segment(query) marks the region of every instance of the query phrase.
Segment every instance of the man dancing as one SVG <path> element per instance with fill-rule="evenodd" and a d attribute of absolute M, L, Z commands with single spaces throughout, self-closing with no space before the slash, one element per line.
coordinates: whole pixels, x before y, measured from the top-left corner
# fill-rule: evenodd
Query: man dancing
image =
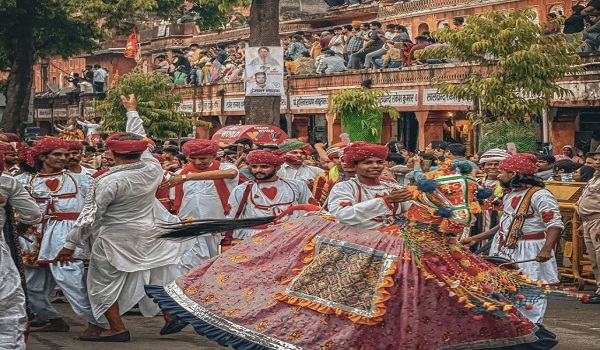
<path fill-rule="evenodd" d="M 499 163 L 499 171 L 498 179 L 505 190 L 503 201 L 503 214 L 498 225 L 489 231 L 462 240 L 463 244 L 471 245 L 482 240 L 494 237 L 489 255 L 497 255 L 518 262 L 518 265 L 531 280 L 546 284 L 559 283 L 558 270 L 553 250 L 561 235 L 564 226 L 557 201 L 550 191 L 544 189 L 544 184 L 542 180 L 534 175 L 538 171 L 537 162 L 537 157 L 531 154 L 521 153 L 510 156 Z M 542 323 L 547 304 L 547 299 L 541 299 L 533 304 L 519 309 L 530 320 L 535 323 Z"/>
<path fill-rule="evenodd" d="M 13 258 L 21 259 L 21 256 L 11 257 L 11 251 L 17 252 L 6 244 L 10 242 L 16 243 L 16 237 L 11 237 L 7 240 L 4 239 L 14 232 L 4 232 L 0 237 L 0 278 L 1 282 L 0 287 L 0 349 L 25 349 L 25 333 L 27 320 L 26 307 L 26 300 L 19 271 L 15 265 Z M 7 204 L 19 215 L 19 226 L 37 224 L 42 218 L 41 212 L 35 201 L 25 190 L 20 182 L 7 174 L 2 174 L 0 182 L 0 229 L 6 222 L 12 219 L 6 215 L 13 215 L 12 211 L 6 212 Z M 0 164 L 4 163 L 3 158 L 0 154 Z M 23 230 L 17 228 L 18 232 Z"/>
<path fill-rule="evenodd" d="M 310 190 L 304 182 L 298 180 L 281 178 L 276 175 L 278 170 L 284 162 L 284 157 L 280 151 L 269 152 L 260 150 L 250 151 L 246 158 L 255 180 L 246 182 L 234 188 L 229 198 L 229 213 L 227 217 L 235 219 L 271 216 L 277 215 L 292 206 L 300 204 L 318 204 L 312 197 Z M 242 229 L 233 231 L 233 239 L 244 239 L 252 236 L 261 230 L 255 229 Z M 298 217 L 298 214 L 290 214 L 287 219 Z"/>
<path fill-rule="evenodd" d="M 95 179 L 80 216 L 67 238 L 63 248 L 55 258 L 62 263 L 70 262 L 76 247 L 85 246 L 93 238 L 89 269 L 88 289 L 94 316 L 98 318 L 105 316 L 108 321 L 110 328 L 97 335 L 79 337 L 82 341 L 125 342 L 130 340 L 130 335 L 119 315 L 128 311 L 137 303 L 143 316 L 155 316 L 159 311 L 145 295 L 144 285 L 149 283 L 166 284 L 177 278 L 179 257 L 184 249 L 182 244 L 154 239 L 156 234 L 155 225 L 160 220 L 169 218 L 168 213 L 155 197 L 155 192 L 162 179 L 162 169 L 160 163 L 150 154 L 141 119 L 136 111 L 137 103 L 134 95 L 120 97 L 127 112 L 127 132 L 111 135 L 106 141 L 106 147 L 112 151 L 116 165 Z M 172 321 L 165 314 L 166 328 L 170 328 Z"/>
<path fill-rule="evenodd" d="M 360 142 L 356 142 L 344 149 L 343 156 L 343 161 L 349 165 L 353 165 L 356 171 L 356 177 L 344 182 L 339 182 L 333 186 L 328 199 L 328 209 L 339 223 L 369 229 L 383 227 L 392 223 L 397 215 L 409 208 L 412 195 L 407 189 L 401 187 L 396 183 L 379 178 L 385 167 L 385 160 L 389 152 L 388 147 Z"/>

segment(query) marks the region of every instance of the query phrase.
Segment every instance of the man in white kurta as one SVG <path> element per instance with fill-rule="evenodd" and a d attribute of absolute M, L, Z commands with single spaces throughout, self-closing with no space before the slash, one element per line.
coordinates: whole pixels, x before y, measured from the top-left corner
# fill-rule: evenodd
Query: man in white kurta
<path fill-rule="evenodd" d="M 336 183 L 331 190 L 328 199 L 327 205 L 330 213 L 335 217 L 337 222 L 348 225 L 368 229 L 380 228 L 392 224 L 395 219 L 410 207 L 412 198 L 411 193 L 394 182 L 379 179 L 385 167 L 385 161 L 389 150 L 386 146 L 356 142 L 344 149 L 343 158 L 345 163 L 354 165 L 357 176 L 347 181 Z"/>
<path fill-rule="evenodd" d="M 226 218 L 239 219 L 272 216 L 277 216 L 290 207 L 301 204 L 309 204 L 318 205 L 317 201 L 313 199 L 311 191 L 303 181 L 279 178 L 276 174 L 284 160 L 280 151 L 269 152 L 260 150 L 250 151 L 246 158 L 255 179 L 236 186 L 229 197 L 229 212 Z M 240 229 L 233 232 L 233 239 L 246 239 L 261 231 L 256 229 Z M 281 221 L 298 217 L 302 213 L 298 211 L 285 216 Z"/>
<path fill-rule="evenodd" d="M 545 284 L 559 283 L 559 275 L 553 249 L 560 238 L 564 226 L 557 201 L 550 191 L 543 189 L 543 181 L 534 175 L 537 171 L 537 157 L 531 154 L 522 153 L 511 156 L 501 161 L 499 167 L 500 171 L 498 178 L 505 189 L 503 200 L 503 214 L 497 227 L 489 231 L 462 241 L 469 244 L 488 238 L 495 233 L 490 250 L 490 255 L 500 256 L 515 261 L 534 260 L 517 264 L 530 279 Z M 541 299 L 527 307 L 520 307 L 519 311 L 534 323 L 542 323 L 547 304 L 547 299 Z M 520 229 L 516 219 L 523 216 L 524 220 Z M 518 238 L 513 247 L 511 236 Z M 523 206 L 523 214 L 518 213 Z"/>
<path fill-rule="evenodd" d="M 72 256 L 79 259 L 68 266 L 53 265 L 53 260 L 64 245 L 67 236 L 84 205 L 84 199 L 93 179 L 86 175 L 70 173 L 64 169 L 70 153 L 67 142 L 56 138 L 43 138 L 30 151 L 29 162 L 38 172 L 21 174 L 16 177 L 31 194 L 36 201 L 44 216 L 42 222 L 34 227 L 38 235 L 29 232 L 21 241 L 23 248 L 25 271 L 27 283 L 27 291 L 36 319 L 32 331 L 49 332 L 65 332 L 69 330 L 69 326 L 51 304 L 49 298 L 56 287 L 60 288 L 75 313 L 96 327 L 90 326 L 83 334 L 98 331 L 98 327 L 108 326 L 106 322 L 97 319 L 93 316 L 86 288 L 86 276 L 82 259 L 88 259 L 89 251 L 87 247 L 78 248 Z"/>
<path fill-rule="evenodd" d="M 312 152 L 311 146 L 297 139 L 288 139 L 281 146 L 281 150 L 285 153 L 286 157 L 285 162 L 280 168 L 277 173 L 277 176 L 284 178 L 299 180 L 305 182 L 311 189 L 313 186 L 313 182 L 316 176 L 324 172 L 324 170 L 318 167 L 308 165 L 304 163 Z"/>
<path fill-rule="evenodd" d="M 32 225 L 38 223 L 42 217 L 41 211 L 31 196 L 25 190 L 19 181 L 6 174 L 2 174 L 0 178 L 0 233 L 0 278 L 0 324 L 0 349 L 13 349 L 18 350 L 25 349 L 24 336 L 27 324 L 26 301 L 20 276 L 4 238 L 6 234 L 13 234 L 9 232 L 1 232 L 7 218 L 6 207 L 8 203 L 19 215 L 20 225 Z"/>
<path fill-rule="evenodd" d="M 219 162 L 216 158 L 216 154 L 220 149 L 217 143 L 210 140 L 196 139 L 188 141 L 183 145 L 182 150 L 188 160 L 188 164 L 176 175 L 171 177 L 163 186 L 175 186 L 175 199 L 173 205 L 173 209 L 182 221 L 204 219 L 224 219 L 227 205 L 227 201 L 233 188 L 238 184 L 238 168 L 233 164 Z M 220 235 L 204 235 L 194 239 L 195 243 L 192 249 L 182 257 L 182 270 L 186 271 L 198 265 L 202 262 L 217 255 L 221 239 Z"/>
<path fill-rule="evenodd" d="M 156 225 L 162 222 L 175 220 L 155 198 L 155 192 L 162 179 L 162 167 L 147 149 L 149 143 L 142 138 L 145 132 L 136 109 L 137 103 L 131 94 L 130 99 L 122 98 L 127 111 L 127 132 L 110 136 L 106 141 L 106 146 L 114 155 L 116 165 L 96 179 L 87 197 L 81 214 L 67 238 L 63 249 L 59 253 L 56 259 L 62 262 L 69 262 L 75 248 L 92 244 L 89 268 L 88 289 L 93 311 L 95 317 L 106 316 L 110 325 L 109 329 L 96 336 L 80 337 L 83 341 L 104 341 L 121 342 L 130 340 L 130 335 L 119 317 L 138 303 L 144 316 L 154 316 L 160 311 L 145 295 L 144 284 L 163 285 L 172 282 L 178 275 L 179 258 L 185 248 L 182 244 L 158 239 Z"/>

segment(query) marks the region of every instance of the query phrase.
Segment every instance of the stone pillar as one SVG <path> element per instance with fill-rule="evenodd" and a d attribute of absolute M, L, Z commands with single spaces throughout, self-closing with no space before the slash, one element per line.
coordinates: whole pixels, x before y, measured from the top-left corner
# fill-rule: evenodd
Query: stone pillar
<path fill-rule="evenodd" d="M 550 138 L 549 140 L 553 147 L 553 154 L 562 154 L 562 148 L 566 145 L 574 145 L 575 139 L 575 121 L 580 112 L 576 109 L 564 108 L 558 108 L 556 115 L 550 122 Z"/>
<path fill-rule="evenodd" d="M 444 123 L 447 119 L 447 112 L 441 111 L 419 111 L 415 113 L 419 125 L 418 132 L 418 150 L 424 150 L 427 145 L 433 140 L 443 140 Z"/>
<path fill-rule="evenodd" d="M 326 114 L 327 126 L 327 139 L 331 144 L 335 143 L 340 142 L 340 134 L 342 133 L 341 126 L 341 119 L 335 114 Z"/>

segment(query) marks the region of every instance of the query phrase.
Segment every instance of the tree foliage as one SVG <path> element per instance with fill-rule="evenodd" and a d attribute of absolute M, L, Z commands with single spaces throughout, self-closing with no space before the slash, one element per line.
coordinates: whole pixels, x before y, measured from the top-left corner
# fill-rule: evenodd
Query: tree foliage
<path fill-rule="evenodd" d="M 562 77 L 582 71 L 576 66 L 579 57 L 576 50 L 579 45 L 580 36 L 560 33 L 554 34 L 544 34 L 544 29 L 551 25 L 561 26 L 559 22 L 535 24 L 534 20 L 537 15 L 531 7 L 522 7 L 510 12 L 485 11 L 482 16 L 469 16 L 463 29 L 442 29 L 433 33 L 435 38 L 446 45 L 419 52 L 420 56 L 426 58 L 449 58 L 493 68 L 488 76 L 473 74 L 458 84 L 438 79 L 433 82 L 441 92 L 465 100 L 480 101 L 482 110 L 470 113 L 470 117 L 477 123 L 496 119 L 522 122 L 527 115 L 540 114 L 547 107 L 550 100 L 554 98 L 564 98 L 572 94 L 570 90 L 560 87 L 556 81 Z"/>
<path fill-rule="evenodd" d="M 121 102 L 120 95 L 135 94 L 138 102 L 138 112 L 144 123 L 144 127 L 149 135 L 156 138 L 174 138 L 183 134 L 187 135 L 192 126 L 191 119 L 184 113 L 177 111 L 182 100 L 181 96 L 173 92 L 175 85 L 170 79 L 158 74 L 131 73 L 122 76 L 115 86 L 108 90 L 106 99 L 92 103 L 95 110 L 103 115 L 103 126 L 106 130 L 115 131 L 125 131 L 126 119 L 126 111 Z"/>
<path fill-rule="evenodd" d="M 518 152 L 535 152 L 537 148 L 537 137 L 535 131 L 535 124 L 524 121 L 515 122 L 497 121 L 496 122 L 488 123 L 482 125 L 481 134 L 479 145 L 479 150 L 488 150 L 494 148 L 506 148 L 507 143 L 514 143 Z"/>
<path fill-rule="evenodd" d="M 381 141 L 382 122 L 384 113 L 388 113 L 391 118 L 396 118 L 400 115 L 393 107 L 387 106 L 383 106 L 380 99 L 389 93 L 388 91 L 376 89 L 369 89 L 363 87 L 355 89 L 347 89 L 337 92 L 333 95 L 329 113 L 341 115 L 342 131 L 348 133 L 351 140 L 378 143 Z"/>

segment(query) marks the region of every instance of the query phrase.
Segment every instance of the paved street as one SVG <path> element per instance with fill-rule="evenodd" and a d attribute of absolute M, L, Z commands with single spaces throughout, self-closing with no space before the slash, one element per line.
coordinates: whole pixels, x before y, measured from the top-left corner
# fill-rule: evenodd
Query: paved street
<path fill-rule="evenodd" d="M 83 326 L 77 324 L 81 322 L 73 313 L 67 304 L 54 304 L 63 315 L 69 324 L 73 325 L 70 333 L 33 333 L 28 344 L 28 350 L 106 350 L 109 345 L 112 349 L 137 350 L 162 349 L 175 349 L 179 350 L 194 349 L 199 350 L 224 349 L 217 344 L 198 335 L 189 327 L 182 332 L 171 336 L 159 336 L 158 332 L 163 323 L 162 317 L 146 318 L 139 315 L 125 315 L 125 322 L 132 334 L 132 341 L 128 343 L 110 344 L 80 342 L 72 339 L 83 330 Z M 554 350 L 598 350 L 600 342 L 600 305 L 584 305 L 574 301 L 551 301 L 546 317 L 546 326 L 558 335 L 560 343 Z"/>

